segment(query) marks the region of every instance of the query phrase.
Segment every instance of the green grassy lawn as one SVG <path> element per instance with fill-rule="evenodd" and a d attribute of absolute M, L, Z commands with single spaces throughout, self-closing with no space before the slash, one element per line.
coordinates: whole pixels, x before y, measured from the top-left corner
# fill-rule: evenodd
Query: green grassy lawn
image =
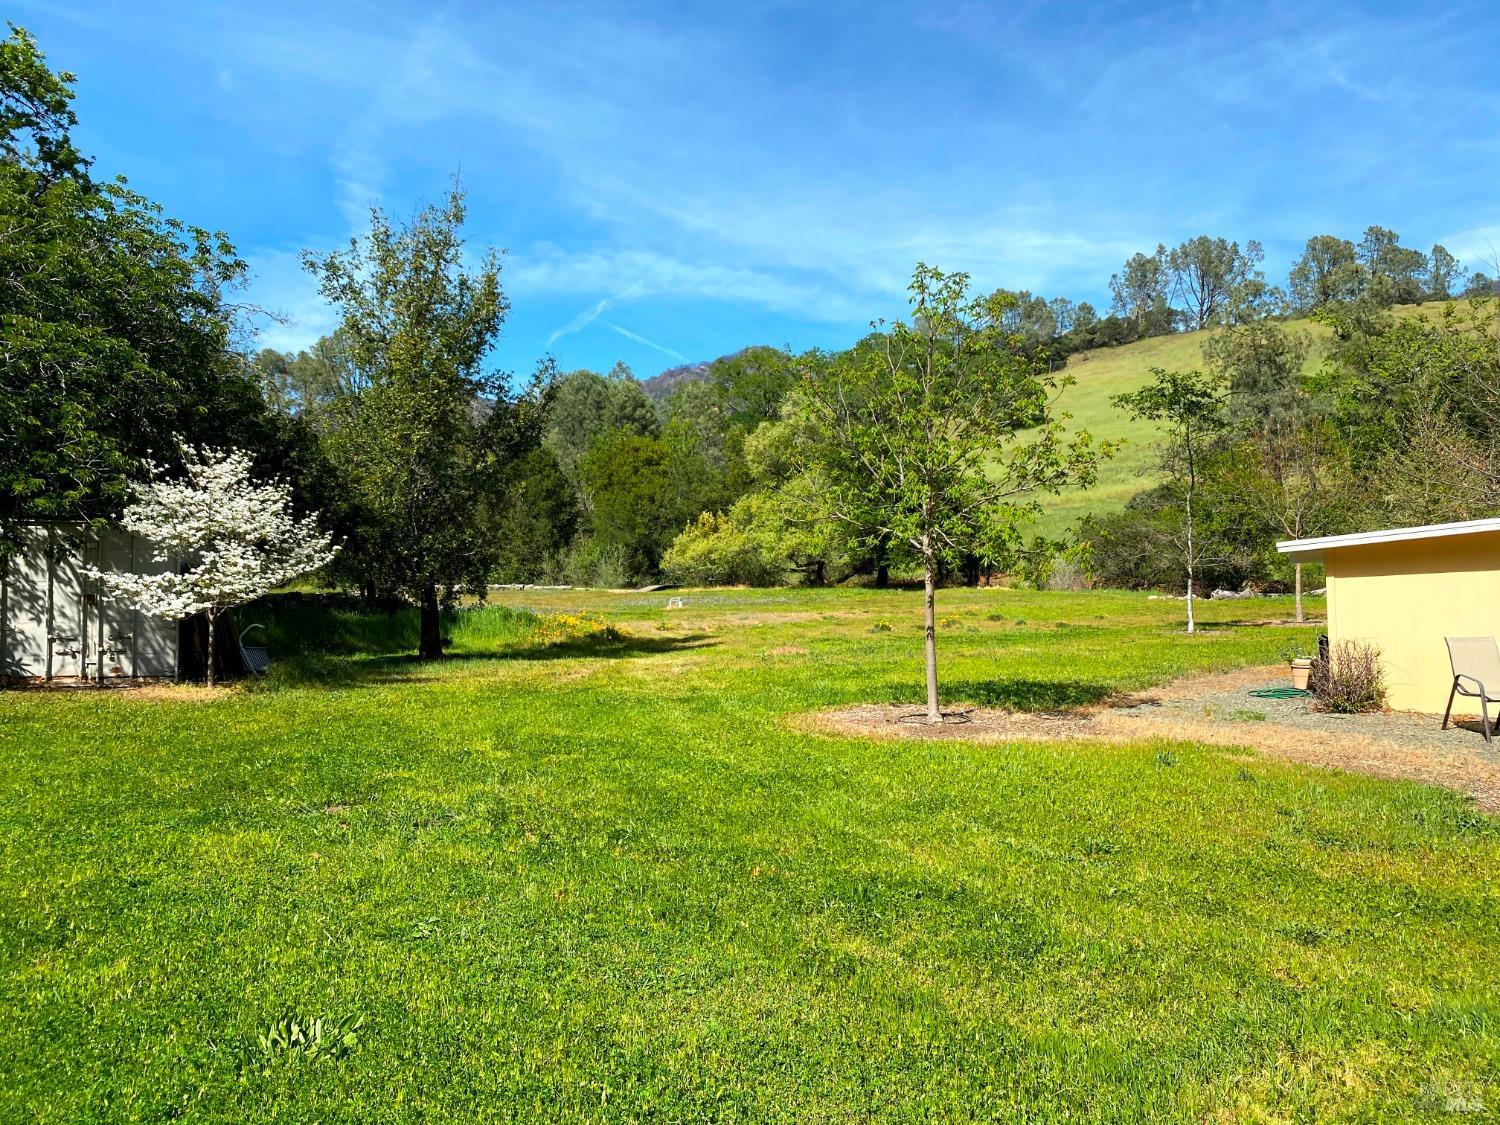
<path fill-rule="evenodd" d="M 271 618 L 278 670 L 266 683 L 225 693 L 0 693 L 0 1121 L 902 1120 L 1409 1120 L 1475 1102 L 1500 1109 L 1500 825 L 1450 792 L 1323 772 L 1198 745 L 976 745 L 953 741 L 895 743 L 802 734 L 783 720 L 810 709 L 859 701 L 920 699 L 919 595 L 908 591 L 685 591 L 686 609 L 664 611 L 667 595 L 519 592 L 456 623 L 453 659 L 424 667 L 391 652 L 410 628 L 327 615 Z M 1269 660 L 1312 631 L 1254 623 L 1289 612 L 1285 600 L 1204 604 L 1205 634 L 1177 633 L 1179 605 L 1120 593 L 943 592 L 941 645 L 949 699 L 1049 709 L 1197 671 Z M 260 1048 L 257 1034 L 284 1015 L 363 1019 L 356 1048 L 336 1058 Z M 624 636 L 534 617 L 514 609 L 602 613 Z"/>

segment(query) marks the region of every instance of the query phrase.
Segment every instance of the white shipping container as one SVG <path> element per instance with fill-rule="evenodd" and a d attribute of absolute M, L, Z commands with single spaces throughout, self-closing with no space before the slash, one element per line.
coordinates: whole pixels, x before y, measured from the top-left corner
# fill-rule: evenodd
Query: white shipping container
<path fill-rule="evenodd" d="M 156 573 L 172 568 L 170 563 L 153 563 L 150 544 L 132 533 L 110 527 L 99 532 L 83 524 L 32 524 L 23 528 L 21 550 L 8 558 L 0 556 L 0 676 L 50 680 L 62 678 L 100 682 L 133 677 L 176 677 L 178 673 L 178 622 L 145 615 L 103 594 L 86 575 L 85 568 L 137 573 Z"/>

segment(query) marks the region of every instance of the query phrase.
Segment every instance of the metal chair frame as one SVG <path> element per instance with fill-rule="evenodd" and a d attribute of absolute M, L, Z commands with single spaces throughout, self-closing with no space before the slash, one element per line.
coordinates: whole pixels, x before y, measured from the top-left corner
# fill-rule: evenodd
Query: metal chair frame
<path fill-rule="evenodd" d="M 1450 668 L 1454 673 L 1452 686 L 1441 729 L 1447 729 L 1455 698 L 1459 695 L 1479 699 L 1483 733 L 1486 743 L 1492 742 L 1492 728 L 1488 712 L 1488 706 L 1490 702 L 1500 703 L 1500 698 L 1489 696 L 1485 684 L 1474 676 L 1458 672 L 1453 650 L 1453 640 L 1488 640 L 1493 647 L 1495 643 L 1494 638 L 1445 638 L 1450 653 Z M 1465 682 L 1474 685 L 1472 689 L 1464 686 Z"/>

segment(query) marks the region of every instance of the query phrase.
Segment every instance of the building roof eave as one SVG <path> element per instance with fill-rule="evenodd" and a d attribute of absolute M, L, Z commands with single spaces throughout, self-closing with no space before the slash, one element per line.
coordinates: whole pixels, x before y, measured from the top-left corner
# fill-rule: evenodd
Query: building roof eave
<path fill-rule="evenodd" d="M 1500 531 L 1500 518 L 1486 519 L 1363 532 L 1341 535 L 1283 541 L 1276 544 L 1277 550 L 1295 562 L 1322 561 L 1327 551 L 1393 543 L 1446 538 Z"/>

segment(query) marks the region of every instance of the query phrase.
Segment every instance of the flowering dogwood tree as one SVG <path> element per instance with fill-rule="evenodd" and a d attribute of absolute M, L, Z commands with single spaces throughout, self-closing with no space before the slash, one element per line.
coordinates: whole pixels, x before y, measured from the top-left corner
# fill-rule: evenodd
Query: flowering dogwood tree
<path fill-rule="evenodd" d="M 312 517 L 297 518 L 291 509 L 289 488 L 282 482 L 259 483 L 250 479 L 251 459 L 239 450 L 182 449 L 186 479 L 167 479 L 161 466 L 149 464 L 150 480 L 132 485 L 132 498 L 122 515 L 122 527 L 150 541 L 156 563 L 181 561 L 181 572 L 146 574 L 107 572 L 90 567 L 89 574 L 108 593 L 148 615 L 173 619 L 203 612 L 208 626 L 207 676 L 210 686 L 215 682 L 215 622 L 225 610 L 262 596 L 277 586 L 328 563 L 337 549 Z"/>

